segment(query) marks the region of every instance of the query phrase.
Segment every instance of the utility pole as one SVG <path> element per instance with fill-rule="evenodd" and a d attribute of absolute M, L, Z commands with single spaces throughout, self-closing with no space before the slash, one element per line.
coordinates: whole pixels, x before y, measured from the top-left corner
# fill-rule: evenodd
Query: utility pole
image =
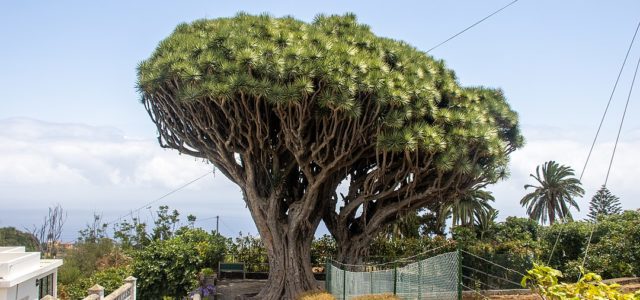
<path fill-rule="evenodd" d="M 216 216 L 216 233 L 219 234 L 219 216 Z"/>

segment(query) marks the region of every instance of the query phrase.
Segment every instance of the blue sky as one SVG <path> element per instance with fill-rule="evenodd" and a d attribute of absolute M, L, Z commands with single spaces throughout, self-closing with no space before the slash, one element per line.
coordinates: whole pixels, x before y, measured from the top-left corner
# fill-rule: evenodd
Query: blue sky
<path fill-rule="evenodd" d="M 14 204 L 16 208 L 43 210 L 50 204 L 59 203 L 73 210 L 98 210 L 113 215 L 135 208 L 177 186 L 198 176 L 210 166 L 173 152 L 160 150 L 155 141 L 155 130 L 138 99 L 135 89 L 135 68 L 177 24 L 197 19 L 232 16 L 239 11 L 254 13 L 268 12 L 275 16 L 291 15 L 308 22 L 319 13 L 327 14 L 353 12 L 379 35 L 403 40 L 422 50 L 426 50 L 510 1 L 506 0 L 466 1 L 325 1 L 320 5 L 299 1 L 108 1 L 3 1 L 0 5 L 0 35 L 3 39 L 0 49 L 0 153 L 5 158 L 0 160 L 0 201 Z M 582 1 L 521 0 L 499 14 L 432 52 L 435 57 L 444 59 L 463 85 L 483 85 L 502 88 L 514 109 L 519 112 L 527 143 L 525 148 L 513 155 L 512 178 L 493 188 L 502 217 L 525 213 L 518 203 L 529 173 L 546 160 L 554 159 L 580 170 L 625 52 L 639 18 L 640 1 Z M 204 181 L 165 201 L 185 213 L 196 212 L 203 218 L 218 214 L 228 216 L 228 232 L 253 229 L 237 188 L 219 176 Z M 640 194 L 636 181 L 640 161 L 635 154 L 640 148 L 639 88 L 632 100 L 622 135 L 622 142 L 610 182 L 611 190 L 621 196 L 625 208 L 637 208 L 635 201 Z M 619 118 L 630 82 L 632 66 L 640 55 L 639 40 L 625 72 L 591 165 L 584 180 L 588 198 L 602 182 Z M 0 225 L 26 226 L 24 222 L 12 218 L 0 210 Z M 582 203 L 583 211 L 587 209 L 586 198 Z M 76 215 L 76 223 L 86 222 Z"/>

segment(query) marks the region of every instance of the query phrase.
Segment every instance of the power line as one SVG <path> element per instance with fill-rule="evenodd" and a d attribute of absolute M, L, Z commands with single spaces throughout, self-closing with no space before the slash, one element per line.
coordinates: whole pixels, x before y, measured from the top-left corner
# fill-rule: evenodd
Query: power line
<path fill-rule="evenodd" d="M 152 204 L 157 202 L 181 190 L 194 183 L 205 177 L 209 174 L 213 172 L 211 171 L 207 171 L 207 172 L 200 176 L 165 194 L 160 197 L 153 200 L 134 210 L 130 211 L 130 212 L 115 219 L 105 224 L 110 225 L 119 221 L 124 218 L 130 216 L 132 216 L 134 212 L 137 212 L 148 207 Z"/>
<path fill-rule="evenodd" d="M 637 75 L 640 64 L 640 57 L 639 57 L 634 73 L 634 74 L 629 91 L 625 106 L 621 120 L 619 126 L 616 139 L 614 145 L 614 147 L 609 164 L 604 184 L 606 187 L 608 180 L 618 145 L 621 132 L 624 122 L 628 107 Z"/>
<path fill-rule="evenodd" d="M 427 52 L 428 53 L 446 43 L 472 28 L 486 20 L 503 10 L 519 1 L 520 0 L 515 0 L 495 11 L 489 15 L 483 18 L 462 30 L 449 38 L 434 46 L 425 52 Z"/>
<path fill-rule="evenodd" d="M 600 132 L 604 121 L 611 103 L 622 73 L 626 64 L 628 57 L 633 45 L 637 35 L 638 31 L 640 28 L 640 21 L 637 26 L 632 39 L 625 56 L 617 77 L 609 98 L 608 102 L 605 109 L 601 119 L 590 149 L 584 165 L 579 179 L 581 181 L 582 179 L 589 161 Z M 607 177 L 608 179 L 608 172 Z M 625 110 L 626 113 L 626 107 Z M 605 183 L 606 186 L 606 180 Z"/>
<path fill-rule="evenodd" d="M 603 124 L 615 92 L 629 55 L 640 28 L 640 21 L 636 28 L 617 77 L 602 117 L 597 130 L 581 173 L 579 179 L 581 181 L 585 172 Z M 613 152 L 609 165 L 604 185 L 606 186 L 617 146 L 621 128 L 624 121 L 624 117 L 626 114 L 627 108 L 635 80 L 638 69 L 638 65 L 636 68 L 623 115 L 620 125 Z M 553 256 L 564 227 L 560 227 L 560 231 L 558 234 L 551 251 L 548 260 L 547 265 L 549 265 Z M 588 239 L 588 244 L 585 252 L 585 256 L 583 262 L 583 267 L 587 256 L 589 245 L 590 244 L 594 229 L 593 228 Z M 639 59 L 638 63 L 640 63 Z"/>
<path fill-rule="evenodd" d="M 604 184 L 605 188 L 606 187 L 618 145 L 621 132 L 624 122 L 630 100 L 640 64 L 640 58 L 639 56 L 636 66 L 631 84 L 623 113 L 618 130 L 616 139 L 614 145 L 607 172 Z M 583 269 L 587 259 L 590 246 L 595 229 L 598 224 L 598 219 L 596 218 L 594 225 L 591 230 L 585 250 L 585 254 L 583 258 L 582 265 Z M 640 28 L 640 22 L 639 25 Z"/>

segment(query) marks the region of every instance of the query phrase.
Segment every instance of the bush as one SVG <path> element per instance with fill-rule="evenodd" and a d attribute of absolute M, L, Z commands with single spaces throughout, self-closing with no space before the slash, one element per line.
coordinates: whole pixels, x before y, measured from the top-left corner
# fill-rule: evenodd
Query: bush
<path fill-rule="evenodd" d="M 0 229 L 0 246 L 24 246 L 27 251 L 38 251 L 38 244 L 36 238 L 31 233 L 20 231 L 13 227 L 4 227 Z"/>
<path fill-rule="evenodd" d="M 81 278 L 70 284 L 59 284 L 60 299 L 69 299 L 73 300 L 82 299 L 87 296 L 87 290 L 95 284 L 99 284 L 105 288 L 105 295 L 109 294 L 124 284 L 124 280 L 131 275 L 131 270 L 129 266 L 124 266 L 120 267 L 112 267 L 96 272 L 89 277 Z"/>
<path fill-rule="evenodd" d="M 563 277 L 563 273 L 548 266 L 535 264 L 533 269 L 529 270 L 522 280 L 521 283 L 523 287 L 528 287 L 535 293 L 541 296 L 542 299 L 556 300 L 573 299 L 600 299 L 623 300 L 631 300 L 640 299 L 640 291 L 633 293 L 624 293 L 620 291 L 620 286 L 616 284 L 608 285 L 602 282 L 602 278 L 598 275 L 594 273 L 590 273 L 584 274 L 582 267 L 580 270 L 582 275 L 578 282 L 572 284 L 560 283 L 558 279 Z"/>
<path fill-rule="evenodd" d="M 167 240 L 156 240 L 142 250 L 134 252 L 134 260 L 132 265 L 135 277 L 139 278 L 138 285 L 138 291 L 140 299 L 161 299 L 166 296 L 181 298 L 187 295 L 197 284 L 196 280 L 198 272 L 204 268 L 215 268 L 227 251 L 229 240 L 216 233 L 210 234 L 201 229 L 189 229 L 182 231 L 174 237 Z"/>
<path fill-rule="evenodd" d="M 311 262 L 312 266 L 317 267 L 324 267 L 327 261 L 331 258 L 336 256 L 337 247 L 335 239 L 330 236 L 325 234 L 322 237 L 314 239 L 311 246 Z"/>
<path fill-rule="evenodd" d="M 120 252 L 116 253 L 117 249 L 112 240 L 104 238 L 91 242 L 76 242 L 74 248 L 64 253 L 64 264 L 59 268 L 58 281 L 62 284 L 69 285 L 77 281 L 82 278 L 88 278 L 97 271 L 109 268 L 128 264 L 129 258 Z"/>
<path fill-rule="evenodd" d="M 546 263 L 556 239 L 560 235 L 558 243 L 549 266 L 561 271 L 567 279 L 577 279 L 579 274 L 578 267 L 582 265 L 589 235 L 594 230 L 586 262 L 584 266 L 586 270 L 600 274 L 605 278 L 640 276 L 640 231 L 636 229 L 640 227 L 640 211 L 626 211 L 621 214 L 601 217 L 596 225 L 586 221 L 555 224 L 542 230 L 542 239 L 544 246 L 544 252 L 540 259 Z"/>
<path fill-rule="evenodd" d="M 227 261 L 238 262 L 243 262 L 245 265 L 246 271 L 251 272 L 268 272 L 268 259 L 267 254 L 260 237 L 250 235 L 244 236 L 241 234 L 235 238 L 235 242 L 230 247 Z"/>

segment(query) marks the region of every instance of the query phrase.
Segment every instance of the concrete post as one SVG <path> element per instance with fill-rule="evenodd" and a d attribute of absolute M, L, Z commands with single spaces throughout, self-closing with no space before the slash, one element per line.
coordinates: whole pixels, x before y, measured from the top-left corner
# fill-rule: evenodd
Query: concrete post
<path fill-rule="evenodd" d="M 58 274 L 57 268 L 55 272 L 53 272 L 53 282 L 52 297 L 53 299 L 57 299 L 58 295 L 57 293 L 58 291 L 57 286 L 58 282 L 58 278 L 57 272 Z"/>
<path fill-rule="evenodd" d="M 131 283 L 131 300 L 136 300 L 137 298 L 137 278 L 133 277 L 134 276 L 130 276 L 125 279 L 125 283 Z"/>
<path fill-rule="evenodd" d="M 104 299 L 104 287 L 101 286 L 97 284 L 88 289 L 89 296 L 90 295 L 98 295 L 99 299 L 102 300 Z"/>

